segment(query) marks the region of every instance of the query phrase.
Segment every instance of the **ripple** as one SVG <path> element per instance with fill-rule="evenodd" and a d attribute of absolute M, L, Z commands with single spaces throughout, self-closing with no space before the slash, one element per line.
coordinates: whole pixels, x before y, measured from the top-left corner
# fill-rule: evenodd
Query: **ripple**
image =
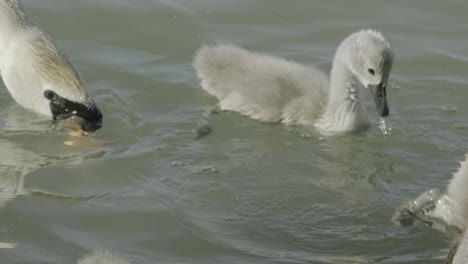
<path fill-rule="evenodd" d="M 451 113 L 455 112 L 457 111 L 457 107 L 451 104 L 445 104 L 441 106 L 441 108 L 444 112 Z"/>
<path fill-rule="evenodd" d="M 200 174 L 206 172 L 214 173 L 218 173 L 219 172 L 217 168 L 213 165 L 206 165 L 204 166 L 200 166 L 195 172 L 196 174 Z"/>

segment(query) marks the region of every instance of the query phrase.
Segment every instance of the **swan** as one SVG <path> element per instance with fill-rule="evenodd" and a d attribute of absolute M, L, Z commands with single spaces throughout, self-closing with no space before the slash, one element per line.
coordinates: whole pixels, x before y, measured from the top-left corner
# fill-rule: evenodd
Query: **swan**
<path fill-rule="evenodd" d="M 460 163 L 460 168 L 454 174 L 445 191 L 436 188 L 428 190 L 416 198 L 405 203 L 398 208 L 393 217 L 394 222 L 403 225 L 411 225 L 414 221 L 414 217 L 420 218 L 424 221 L 429 222 L 436 228 L 440 226 L 435 223 L 431 223 L 435 220 L 441 222 L 446 225 L 455 227 L 460 230 L 464 230 L 468 221 L 468 192 L 466 191 L 468 187 L 468 155 L 465 155 L 465 160 Z"/>
<path fill-rule="evenodd" d="M 363 96 L 358 87 L 358 83 L 372 91 L 378 114 L 382 117 L 388 116 L 389 112 L 386 96 L 386 88 L 393 61 L 393 53 L 390 46 L 381 33 L 368 29 L 363 29 L 348 36 L 337 48 L 334 58 L 329 81 L 326 75 L 315 68 L 306 66 L 280 58 L 251 52 L 233 45 L 203 45 L 194 56 L 193 66 L 204 90 L 218 99 L 220 110 L 234 111 L 263 122 L 281 122 L 287 125 L 315 126 L 319 132 L 325 135 L 332 135 L 361 130 L 369 125 L 362 100 Z"/>
<path fill-rule="evenodd" d="M 122 258 L 115 255 L 109 251 L 99 250 L 97 250 L 91 254 L 87 255 L 82 258 L 78 260 L 77 264 L 128 264 L 130 263 L 126 260 Z"/>
<path fill-rule="evenodd" d="M 444 263 L 466 263 L 468 258 L 468 233 L 466 229 L 468 221 L 468 192 L 466 191 L 468 187 L 468 155 L 465 155 L 465 160 L 460 163 L 460 168 L 454 173 L 452 178 L 444 191 L 437 189 L 431 189 L 418 196 L 417 198 L 409 201 L 400 206 L 396 211 L 392 220 L 398 224 L 405 225 L 412 225 L 416 217 L 428 223 L 433 227 L 439 229 L 444 229 L 444 225 L 451 226 L 462 231 L 461 235 L 456 240 L 451 249 Z"/>
<path fill-rule="evenodd" d="M 0 74 L 4 84 L 15 101 L 23 107 L 37 113 L 50 117 L 54 120 L 63 120 L 73 116 L 80 117 L 83 121 L 80 127 L 85 131 L 94 131 L 102 127 L 102 113 L 94 101 L 89 95 L 81 78 L 67 57 L 54 43 L 51 38 L 38 28 L 28 17 L 20 0 L 0 0 Z"/>

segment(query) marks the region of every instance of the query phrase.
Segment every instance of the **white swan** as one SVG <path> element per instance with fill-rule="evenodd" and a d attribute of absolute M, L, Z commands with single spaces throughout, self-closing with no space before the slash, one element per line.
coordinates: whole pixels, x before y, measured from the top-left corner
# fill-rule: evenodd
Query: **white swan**
<path fill-rule="evenodd" d="M 380 33 L 372 30 L 362 30 L 349 35 L 339 46 L 335 55 L 329 81 L 325 74 L 312 67 L 308 67 L 286 60 L 266 55 L 253 53 L 238 47 L 230 45 L 204 46 L 199 50 L 195 56 L 193 65 L 204 90 L 218 98 L 221 110 L 236 111 L 257 120 L 268 122 L 281 122 L 288 125 L 314 125 L 322 133 L 328 135 L 359 130 L 368 125 L 362 100 L 363 96 L 357 86 L 358 82 L 372 90 L 379 115 L 383 117 L 387 116 L 389 112 L 386 97 L 386 87 L 393 61 L 393 54 L 388 43 Z"/>
<path fill-rule="evenodd" d="M 465 229 L 468 222 L 468 155 L 465 155 L 465 160 L 462 162 L 458 171 L 454 173 L 453 177 L 447 187 L 445 192 L 441 191 L 438 189 L 431 189 L 425 192 L 413 200 L 408 201 L 398 208 L 393 217 L 393 219 L 396 223 L 405 225 L 412 224 L 414 216 L 421 218 L 426 221 L 431 222 L 434 220 L 442 221 L 445 225 L 453 226 L 461 230 Z M 437 225 L 432 225 L 435 227 L 440 227 Z"/>
<path fill-rule="evenodd" d="M 77 264 L 130 264 L 126 260 L 122 258 L 115 255 L 109 251 L 98 250 L 89 255 L 87 255 L 82 258 L 78 260 Z"/>
<path fill-rule="evenodd" d="M 445 229 L 444 225 L 453 226 L 463 231 L 452 247 L 444 263 L 454 263 L 458 264 L 467 263 L 468 259 L 468 234 L 467 230 L 468 218 L 468 155 L 465 155 L 465 160 L 461 162 L 460 168 L 454 174 L 445 191 L 441 191 L 438 189 L 431 189 L 425 192 L 416 198 L 405 203 L 398 208 L 393 217 L 393 221 L 398 224 L 407 225 L 412 225 L 416 217 L 426 222 L 430 223 L 432 227 L 439 229 Z"/>
<path fill-rule="evenodd" d="M 102 123 L 102 116 L 101 112 L 93 100 L 88 94 L 81 78 L 68 59 L 45 33 L 40 30 L 27 16 L 20 0 L 0 0 L 0 73 L 6 87 L 16 102 L 22 106 L 37 113 L 49 116 L 56 120 L 61 120 L 73 116 L 78 116 L 85 120 L 81 128 L 86 131 L 94 131 L 100 128 Z"/>

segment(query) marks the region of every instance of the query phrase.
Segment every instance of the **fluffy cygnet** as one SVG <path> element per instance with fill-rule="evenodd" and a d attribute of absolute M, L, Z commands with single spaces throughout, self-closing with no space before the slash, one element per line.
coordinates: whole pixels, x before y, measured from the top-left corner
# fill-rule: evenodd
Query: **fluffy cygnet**
<path fill-rule="evenodd" d="M 372 30 L 361 30 L 350 35 L 339 45 L 334 58 L 329 81 L 325 74 L 315 68 L 306 66 L 280 58 L 251 52 L 236 46 L 230 45 L 203 46 L 195 56 L 193 65 L 200 80 L 202 88 L 219 99 L 219 105 L 222 110 L 236 111 L 251 118 L 265 122 L 281 122 L 288 125 L 294 125 L 315 126 L 322 134 L 331 135 L 360 130 L 368 126 L 368 122 L 362 100 L 363 96 L 358 86 L 358 83 L 372 91 L 378 114 L 382 117 L 388 116 L 389 112 L 386 96 L 386 88 L 393 61 L 393 54 L 389 44 L 379 32 Z"/>

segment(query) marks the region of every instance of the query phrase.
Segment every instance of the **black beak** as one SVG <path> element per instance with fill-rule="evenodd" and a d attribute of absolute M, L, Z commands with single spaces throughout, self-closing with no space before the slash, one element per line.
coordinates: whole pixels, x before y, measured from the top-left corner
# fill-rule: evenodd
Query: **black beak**
<path fill-rule="evenodd" d="M 89 132 L 93 132 L 101 128 L 102 124 L 103 116 L 100 110 L 95 103 L 91 100 L 86 104 L 71 101 L 58 95 L 54 93 L 55 94 L 47 94 L 46 98 L 50 99 L 50 107 L 54 120 L 64 120 L 73 116 L 77 116 L 82 118 L 83 122 L 81 125 L 81 130 Z"/>
<path fill-rule="evenodd" d="M 90 108 L 89 108 L 83 112 L 77 112 L 76 115 L 82 117 L 85 121 L 81 126 L 82 130 L 84 131 L 93 132 L 101 128 L 102 126 L 102 121 L 103 117 L 101 112 L 99 108 L 95 105 L 94 105 Z"/>
<path fill-rule="evenodd" d="M 380 117 L 385 117 L 389 115 L 389 109 L 386 97 L 386 86 L 385 86 L 381 83 L 377 85 L 372 85 L 368 86 L 372 89 L 372 92 L 374 99 L 377 111 Z"/>

